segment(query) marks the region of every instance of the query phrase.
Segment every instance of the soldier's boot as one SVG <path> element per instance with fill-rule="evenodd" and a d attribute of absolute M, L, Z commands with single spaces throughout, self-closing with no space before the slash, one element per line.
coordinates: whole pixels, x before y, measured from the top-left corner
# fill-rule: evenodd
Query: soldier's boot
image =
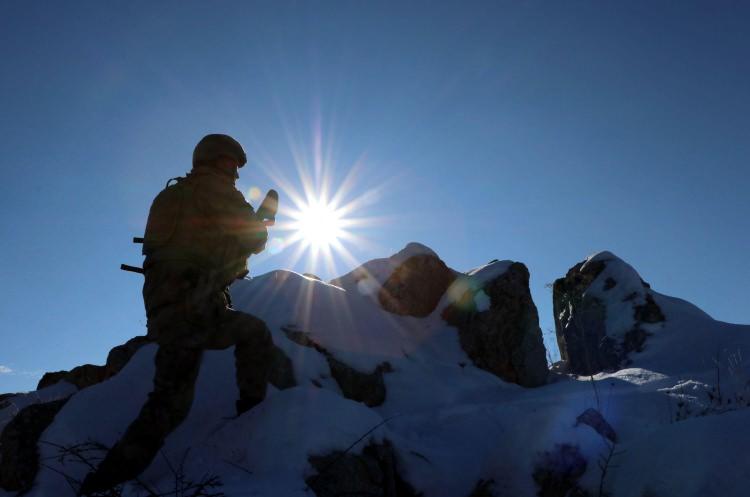
<path fill-rule="evenodd" d="M 87 475 L 79 491 L 80 496 L 107 490 L 118 484 L 135 478 L 146 469 L 163 445 L 165 439 L 186 417 L 193 402 L 195 382 L 199 371 L 202 353 L 200 349 L 178 347 L 173 345 L 161 345 L 156 353 L 154 387 L 138 416 L 130 425 L 123 436 L 110 450 L 94 472 Z"/>

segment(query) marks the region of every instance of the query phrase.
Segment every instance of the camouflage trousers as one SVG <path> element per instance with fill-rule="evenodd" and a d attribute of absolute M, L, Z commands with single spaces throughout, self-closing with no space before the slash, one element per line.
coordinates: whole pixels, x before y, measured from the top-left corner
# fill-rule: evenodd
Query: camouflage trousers
<path fill-rule="evenodd" d="M 166 438 L 187 416 L 193 402 L 195 385 L 200 368 L 203 351 L 209 349 L 225 349 L 234 345 L 236 379 L 240 395 L 236 403 L 238 415 L 262 401 L 265 396 L 272 358 L 273 343 L 268 329 L 263 321 L 253 316 L 228 308 L 225 293 L 213 291 L 210 296 L 193 292 L 150 312 L 147 300 L 148 334 L 159 346 L 155 360 L 154 387 L 138 416 L 130 425 L 123 436 L 110 450 L 95 472 L 88 474 L 79 493 L 84 494 L 105 490 L 119 483 L 135 478 L 146 469 L 163 445 Z M 147 298 L 147 287 L 150 282 L 147 277 L 143 298 Z M 168 284 L 161 287 L 162 291 L 170 291 Z"/>

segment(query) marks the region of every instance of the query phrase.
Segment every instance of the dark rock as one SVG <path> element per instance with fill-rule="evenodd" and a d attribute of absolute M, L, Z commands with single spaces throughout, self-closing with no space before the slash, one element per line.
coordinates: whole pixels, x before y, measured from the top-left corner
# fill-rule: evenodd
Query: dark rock
<path fill-rule="evenodd" d="M 598 299 L 582 297 L 587 288 L 605 268 L 604 262 L 598 261 L 584 266 L 585 262 L 578 263 L 568 271 L 565 277 L 555 281 L 553 285 L 553 310 L 555 318 L 556 335 L 562 361 L 566 363 L 566 369 L 570 372 L 581 374 L 590 374 L 619 363 L 619 358 L 613 357 L 603 340 L 606 335 L 605 322 L 605 305 Z"/>
<path fill-rule="evenodd" d="M 7 393 L 5 394 L 0 394 L 0 410 L 4 409 L 10 405 L 12 400 L 10 399 L 20 394 L 14 393 Z"/>
<path fill-rule="evenodd" d="M 57 414 L 67 401 L 67 398 L 51 402 L 31 405 L 21 410 L 6 426 L 0 435 L 0 488 L 9 491 L 16 491 L 25 492 L 31 488 L 39 468 L 39 455 L 37 446 L 41 435 L 52 422 Z"/>
<path fill-rule="evenodd" d="M 362 373 L 349 366 L 329 355 L 327 358 L 332 377 L 334 378 L 341 389 L 344 397 L 363 403 L 369 407 L 375 407 L 383 404 L 386 396 L 386 389 L 382 373 L 390 369 L 386 366 L 378 365 L 372 373 Z"/>
<path fill-rule="evenodd" d="M 572 373 L 589 375 L 606 370 L 615 370 L 620 364 L 621 358 L 617 348 L 617 342 L 606 335 L 606 307 L 602 301 L 596 298 L 586 296 L 563 311 L 554 313 L 560 318 L 556 320 L 556 328 L 561 329 L 557 333 L 557 339 L 562 361 L 566 363 L 568 371 Z M 558 323 L 566 323 L 565 327 Z"/>
<path fill-rule="evenodd" d="M 461 346 L 475 366 L 488 371 L 507 381 L 530 387 L 539 386 L 546 383 L 548 372 L 545 349 L 538 321 L 538 314 L 529 290 L 529 274 L 525 265 L 516 262 L 510 265 L 505 273 L 485 284 L 483 290 L 490 298 L 490 310 L 478 312 L 463 301 L 468 298 L 473 299 L 470 290 L 458 302 L 447 307 L 443 313 L 443 318 L 450 324 L 458 328 Z"/>
<path fill-rule="evenodd" d="M 85 388 L 92 385 L 99 383 L 105 379 L 105 366 L 86 364 L 81 366 L 78 366 L 69 371 L 61 371 L 45 373 L 37 386 L 37 390 L 50 386 L 64 380 L 74 385 L 79 389 Z"/>
<path fill-rule="evenodd" d="M 493 491 L 494 484 L 494 480 L 479 480 L 476 486 L 473 490 L 467 497 L 493 497 L 496 495 Z"/>
<path fill-rule="evenodd" d="M 277 388 L 282 390 L 293 387 L 297 385 L 294 373 L 293 364 L 289 357 L 279 347 L 274 345 L 273 348 L 273 355 L 270 373 L 269 382 Z"/>
<path fill-rule="evenodd" d="M 392 445 L 386 441 L 383 445 L 371 444 L 364 448 L 361 455 L 337 451 L 321 456 L 311 456 L 308 461 L 318 473 L 306 479 L 307 484 L 317 497 L 363 496 L 374 497 L 419 497 L 422 493 L 417 493 L 399 474 Z"/>
<path fill-rule="evenodd" d="M 128 341 L 124 344 L 117 346 L 110 350 L 107 359 L 105 367 L 105 379 L 112 377 L 121 371 L 137 351 L 143 346 L 152 342 L 145 336 L 136 336 Z"/>
<path fill-rule="evenodd" d="M 576 445 L 564 444 L 557 444 L 552 451 L 546 451 L 539 455 L 535 464 L 532 476 L 538 487 L 537 496 L 542 497 L 570 497 L 586 495 L 578 485 L 578 481 L 585 472 L 587 467 L 587 462 Z"/>
<path fill-rule="evenodd" d="M 646 298 L 646 303 L 635 307 L 635 317 L 636 321 L 651 324 L 665 321 L 665 317 L 651 295 L 647 293 Z"/>
<path fill-rule="evenodd" d="M 370 407 L 374 407 L 380 405 L 385 401 L 386 391 L 383 374 L 394 371 L 389 363 L 385 362 L 377 366 L 373 372 L 369 373 L 360 372 L 336 358 L 323 347 L 313 340 L 306 332 L 288 326 L 282 328 L 288 338 L 297 344 L 314 349 L 326 357 L 332 376 L 335 379 L 345 398 L 361 402 Z"/>
<path fill-rule="evenodd" d="M 587 291 L 600 274 L 606 269 L 608 263 L 615 261 L 620 264 L 625 264 L 613 256 L 608 260 L 584 261 L 573 266 L 564 277 L 556 280 L 553 286 L 553 308 L 558 346 L 567 371 L 574 374 L 589 375 L 604 371 L 613 371 L 630 362 L 629 353 L 642 351 L 649 333 L 642 328 L 642 324 L 651 324 L 664 321 L 664 316 L 651 295 L 648 284 L 641 280 L 637 290 L 631 292 L 622 298 L 622 302 L 632 302 L 634 324 L 632 329 L 619 331 L 617 336 L 610 336 L 606 327 L 608 310 L 606 302 Z M 604 281 L 603 290 L 610 291 L 619 283 L 609 276 Z M 636 304 L 645 300 L 645 304 Z"/>
<path fill-rule="evenodd" d="M 636 292 L 632 292 L 625 297 L 623 298 L 623 302 L 633 301 L 634 300 L 638 297 L 638 293 Z"/>
<path fill-rule="evenodd" d="M 429 254 L 420 254 L 408 258 L 397 267 L 383 284 L 378 295 L 380 304 L 385 310 L 395 314 L 422 317 L 428 316 L 436 307 L 444 293 L 456 277 L 453 271 L 437 256 Z"/>
<path fill-rule="evenodd" d="M 127 363 L 137 351 L 141 347 L 151 341 L 145 336 L 137 336 L 125 343 L 111 349 L 108 355 L 106 364 L 104 366 L 88 364 L 76 367 L 69 371 L 61 371 L 45 373 L 37 386 L 37 390 L 53 385 L 63 380 L 75 385 L 79 390 L 99 383 L 117 374 Z"/>
<path fill-rule="evenodd" d="M 321 346 L 310 337 L 310 334 L 304 331 L 296 329 L 292 324 L 287 326 L 282 326 L 281 329 L 284 332 L 286 337 L 293 342 L 305 347 L 312 348 L 325 355 L 329 354 L 326 349 Z"/>
<path fill-rule="evenodd" d="M 586 425 L 592 428 L 601 436 L 613 443 L 617 443 L 617 435 L 615 431 L 598 410 L 593 408 L 587 408 L 582 414 L 577 417 L 575 426 L 582 424 Z"/>
<path fill-rule="evenodd" d="M 637 326 L 625 333 L 622 345 L 622 350 L 626 354 L 631 351 L 638 352 L 642 351 L 649 333 Z M 627 358 L 625 358 L 625 362 L 628 363 Z"/>

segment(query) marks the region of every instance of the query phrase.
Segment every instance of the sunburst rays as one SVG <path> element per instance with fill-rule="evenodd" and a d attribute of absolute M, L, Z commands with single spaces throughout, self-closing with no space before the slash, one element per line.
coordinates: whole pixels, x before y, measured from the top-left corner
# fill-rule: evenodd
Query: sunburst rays
<path fill-rule="evenodd" d="M 330 277 L 359 264 L 350 248 L 356 247 L 359 251 L 376 251 L 378 247 L 359 230 L 386 223 L 386 219 L 367 214 L 367 208 L 373 207 L 380 198 L 386 185 L 381 183 L 373 187 L 361 187 L 363 174 L 367 166 L 366 158 L 364 154 L 352 163 L 343 165 L 346 171 L 342 179 L 336 181 L 335 150 L 332 139 L 325 139 L 320 120 L 314 122 L 312 138 L 309 144 L 302 145 L 287 132 L 287 141 L 295 167 L 294 177 L 290 179 L 274 160 L 261 165 L 264 171 L 277 186 L 280 192 L 280 203 L 279 212 L 270 245 L 275 253 L 285 255 L 285 267 L 304 267 L 303 272 L 317 273 L 322 270 Z M 342 169 L 342 163 L 337 163 L 337 169 Z"/>

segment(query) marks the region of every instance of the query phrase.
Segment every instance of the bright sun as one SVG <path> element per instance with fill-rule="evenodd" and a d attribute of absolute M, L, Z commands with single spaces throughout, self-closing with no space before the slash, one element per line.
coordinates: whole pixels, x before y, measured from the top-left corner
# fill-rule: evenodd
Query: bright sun
<path fill-rule="evenodd" d="M 347 167 L 342 176 L 337 176 L 333 168 L 335 147 L 325 139 L 319 122 L 315 126 L 311 148 L 290 139 L 291 151 L 294 157 L 298 176 L 290 179 L 282 174 L 283 169 L 272 164 L 265 171 L 277 186 L 281 195 L 278 220 L 274 226 L 274 235 L 269 241 L 269 252 L 273 255 L 286 251 L 287 259 L 284 263 L 287 267 L 301 269 L 308 273 L 334 276 L 340 273 L 341 267 L 351 267 L 360 264 L 349 248 L 354 246 L 359 250 L 370 248 L 373 244 L 362 234 L 385 220 L 364 214 L 365 209 L 377 203 L 385 189 L 385 184 L 368 182 L 369 186 L 355 191 L 361 175 L 368 164 L 363 156 Z M 253 190 L 256 199 L 260 196 L 260 191 Z"/>
<path fill-rule="evenodd" d="M 324 249 L 329 247 L 338 243 L 339 237 L 343 235 L 342 217 L 340 213 L 330 205 L 320 198 L 303 207 L 298 211 L 292 214 L 294 220 L 291 227 L 296 231 L 299 238 L 311 246 L 318 249 Z"/>

